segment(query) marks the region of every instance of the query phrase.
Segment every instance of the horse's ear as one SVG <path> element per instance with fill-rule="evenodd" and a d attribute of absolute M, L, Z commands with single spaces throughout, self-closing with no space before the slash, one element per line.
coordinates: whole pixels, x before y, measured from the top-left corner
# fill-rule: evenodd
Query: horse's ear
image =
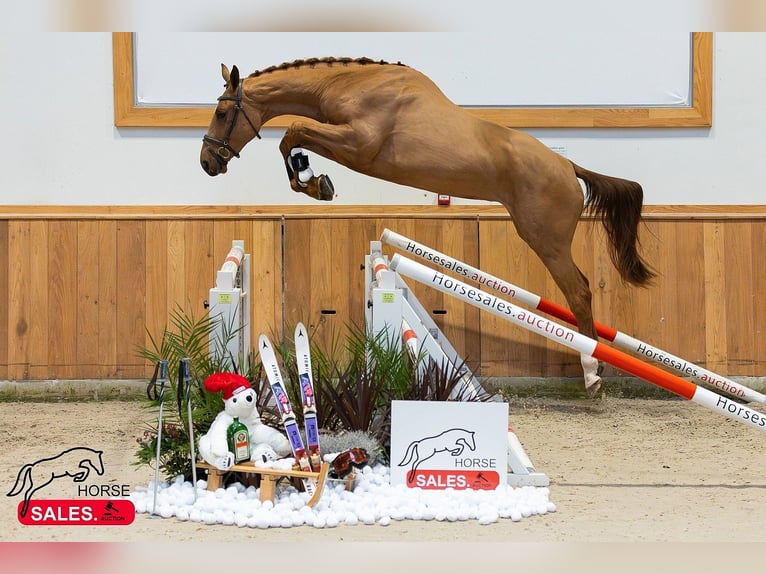
<path fill-rule="evenodd" d="M 229 84 L 232 90 L 237 89 L 238 85 L 239 85 L 240 79 L 239 71 L 236 65 L 234 65 L 231 71 Z"/>
<path fill-rule="evenodd" d="M 224 80 L 228 85 L 230 78 L 230 73 L 228 67 L 224 64 L 222 62 L 221 67 L 222 76 Z"/>

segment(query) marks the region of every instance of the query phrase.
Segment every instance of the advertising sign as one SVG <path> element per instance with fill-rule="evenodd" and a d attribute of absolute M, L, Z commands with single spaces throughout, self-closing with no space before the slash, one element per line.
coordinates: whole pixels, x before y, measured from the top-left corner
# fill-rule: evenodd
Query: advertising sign
<path fill-rule="evenodd" d="M 499 402 L 392 401 L 391 452 L 391 484 L 432 490 L 447 489 L 491 490 L 507 480 L 507 453 L 508 404 Z"/>

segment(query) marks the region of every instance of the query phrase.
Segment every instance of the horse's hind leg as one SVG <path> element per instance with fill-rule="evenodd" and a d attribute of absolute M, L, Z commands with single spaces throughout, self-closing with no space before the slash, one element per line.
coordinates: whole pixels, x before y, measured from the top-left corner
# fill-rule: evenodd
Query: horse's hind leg
<path fill-rule="evenodd" d="M 593 339 L 598 339 L 593 321 L 592 306 L 592 295 L 588 280 L 577 267 L 571 255 L 571 244 L 582 207 L 581 200 L 573 201 L 578 197 L 575 193 L 570 206 L 561 196 L 559 204 L 540 217 L 514 217 L 514 223 L 519 234 L 541 259 L 564 296 L 570 309 L 576 318 L 579 332 Z M 601 384 L 597 359 L 581 353 L 581 363 L 583 368 L 585 387 L 590 396 L 594 396 L 598 391 Z M 545 221 L 548 225 L 541 226 L 534 222 Z M 552 217 L 551 213 L 556 213 L 556 217 Z"/>

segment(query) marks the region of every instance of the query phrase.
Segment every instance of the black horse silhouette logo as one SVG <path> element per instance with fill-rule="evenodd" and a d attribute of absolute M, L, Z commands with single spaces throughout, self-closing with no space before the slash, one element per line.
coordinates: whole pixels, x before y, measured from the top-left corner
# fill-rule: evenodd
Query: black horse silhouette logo
<path fill-rule="evenodd" d="M 452 428 L 437 435 L 424 438 L 410 443 L 399 466 L 412 465 L 408 474 L 408 482 L 412 482 L 415 477 L 415 472 L 420 464 L 441 452 L 448 452 L 454 457 L 460 456 L 466 447 L 472 451 L 476 450 L 475 439 L 475 432 L 460 428 Z"/>
<path fill-rule="evenodd" d="M 15 496 L 24 491 L 24 503 L 20 513 L 22 517 L 26 516 L 32 496 L 36 492 L 51 483 L 55 478 L 72 477 L 74 482 L 84 482 L 92 469 L 99 475 L 103 475 L 104 469 L 102 458 L 103 451 L 96 450 L 85 447 L 72 447 L 55 456 L 41 459 L 33 463 L 25 464 L 19 471 L 15 484 L 7 496 Z"/>

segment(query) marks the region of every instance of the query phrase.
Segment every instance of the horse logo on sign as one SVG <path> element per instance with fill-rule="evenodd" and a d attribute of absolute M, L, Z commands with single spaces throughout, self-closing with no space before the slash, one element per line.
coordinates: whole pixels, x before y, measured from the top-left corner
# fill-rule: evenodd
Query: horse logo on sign
<path fill-rule="evenodd" d="M 416 470 L 423 462 L 442 452 L 448 452 L 454 457 L 460 456 L 466 448 L 472 451 L 476 450 L 475 437 L 475 432 L 460 428 L 453 428 L 444 431 L 434 436 L 425 437 L 410 443 L 399 466 L 412 465 L 408 473 L 408 483 L 414 481 Z"/>
<path fill-rule="evenodd" d="M 70 477 L 77 483 L 85 481 L 93 469 L 99 475 L 103 475 L 104 469 L 102 458 L 103 451 L 93 449 L 85 447 L 73 447 L 62 452 L 56 456 L 44 458 L 32 463 L 26 464 L 19 470 L 15 484 L 6 496 L 15 496 L 24 491 L 24 503 L 20 512 L 21 517 L 26 516 L 32 496 L 36 492 L 51 483 L 54 479 Z"/>

